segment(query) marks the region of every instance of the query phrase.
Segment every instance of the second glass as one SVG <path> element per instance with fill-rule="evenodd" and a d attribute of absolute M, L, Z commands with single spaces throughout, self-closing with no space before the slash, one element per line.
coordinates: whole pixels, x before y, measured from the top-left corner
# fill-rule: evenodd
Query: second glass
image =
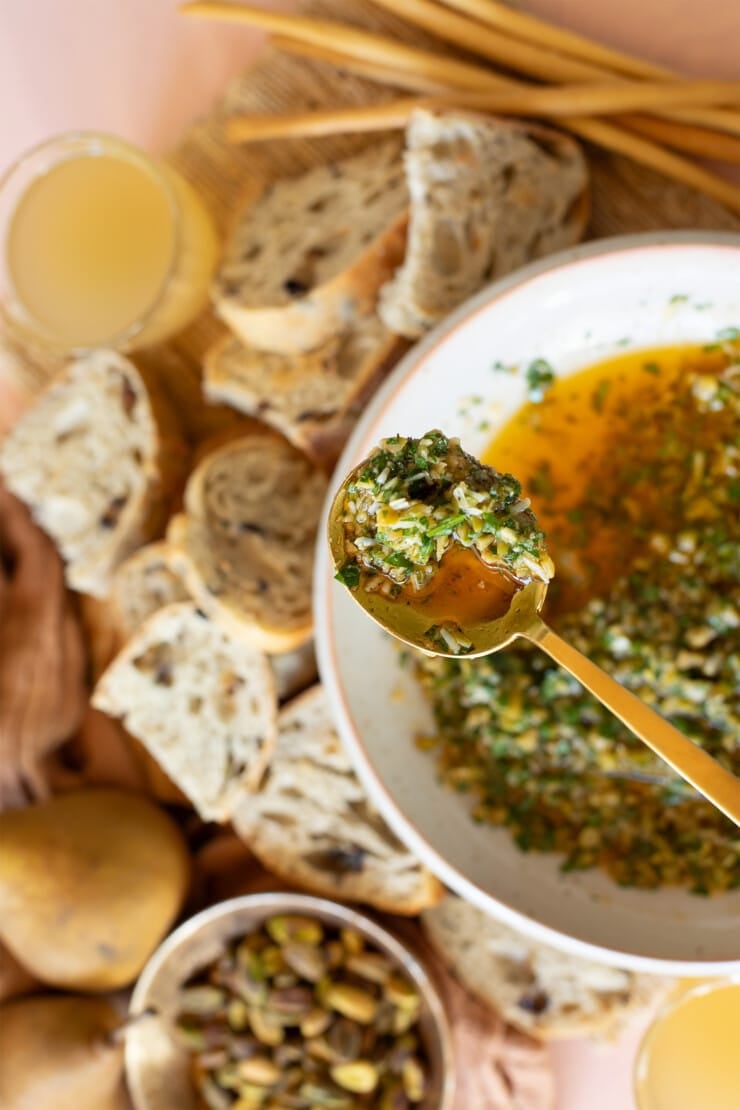
<path fill-rule="evenodd" d="M 740 1053 L 738 1039 L 740 1024 L 740 980 L 719 980 L 680 987 L 656 1018 L 645 1035 L 639 1051 L 635 1072 L 635 1096 L 639 1110 L 737 1110 L 740 1105 Z"/>

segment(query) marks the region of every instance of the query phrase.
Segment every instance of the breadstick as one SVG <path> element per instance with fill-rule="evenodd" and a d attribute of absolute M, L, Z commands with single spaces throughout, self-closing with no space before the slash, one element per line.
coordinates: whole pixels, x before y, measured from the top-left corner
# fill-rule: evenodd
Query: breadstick
<path fill-rule="evenodd" d="M 444 41 L 471 51 L 509 69 L 513 69 L 538 79 L 560 82 L 594 81 L 604 77 L 604 69 L 591 63 L 564 56 L 522 40 L 509 37 L 496 30 L 427 0 L 371 0 L 375 5 L 435 35 Z"/>
<path fill-rule="evenodd" d="M 474 18 L 487 25 L 526 41 L 550 48 L 561 53 L 628 76 L 657 79 L 676 77 L 675 73 L 665 68 L 591 41 L 583 35 L 555 26 L 535 16 L 512 8 L 495 0 L 441 0 L 444 5 Z"/>
<path fill-rule="evenodd" d="M 676 71 L 592 42 L 584 36 L 553 25 L 535 16 L 511 8 L 495 0 L 440 0 L 444 5 L 470 16 L 487 25 L 539 46 L 548 46 L 562 53 L 594 64 L 617 75 L 669 80 L 681 77 Z M 689 105 L 680 112 L 680 118 L 686 122 L 740 136 L 740 118 L 736 112 L 714 111 L 710 109 L 691 110 Z"/>
<path fill-rule="evenodd" d="M 374 4 L 437 36 L 444 41 L 462 48 L 506 68 L 516 70 L 529 77 L 561 83 L 620 79 L 608 69 L 553 53 L 542 47 L 508 37 L 491 28 L 439 6 L 431 0 L 371 0 Z M 740 135 L 740 112 L 689 108 L 656 110 L 676 119 Z M 679 134 L 674 131 L 674 143 Z"/>
<path fill-rule="evenodd" d="M 411 47 L 374 33 L 363 31 L 330 21 L 265 11 L 250 4 L 236 4 L 218 0 L 192 0 L 179 9 L 186 15 L 212 17 L 253 26 L 265 31 L 304 41 L 314 46 L 344 53 L 363 62 L 377 63 L 387 67 L 396 67 L 402 71 L 474 91 L 484 88 L 500 88 L 511 84 L 510 80 L 494 73 L 488 68 L 432 52 Z"/>
<path fill-rule="evenodd" d="M 394 71 L 379 63 L 352 59 L 338 51 L 281 35 L 271 36 L 271 44 L 280 51 L 313 60 L 323 61 L 374 82 L 386 86 L 393 86 L 416 93 L 439 94 L 449 90 L 449 85 L 418 73 L 409 73 L 399 70 Z"/>
<path fill-rule="evenodd" d="M 622 115 L 619 121 L 630 129 L 670 147 L 694 154 L 699 157 L 734 164 L 740 164 L 740 138 L 715 131 L 709 132 L 704 129 L 663 119 L 659 120 L 641 115 Z"/>
<path fill-rule="evenodd" d="M 672 179 L 706 194 L 740 216 L 740 188 L 714 174 L 695 165 L 686 159 L 665 150 L 661 146 L 600 120 L 574 119 L 569 117 L 559 122 L 579 137 L 611 152 L 624 155 Z M 388 84 L 399 83 L 409 75 L 399 75 L 389 66 L 385 71 Z M 358 63 L 351 56 L 344 56 L 341 64 L 351 72 Z"/>
<path fill-rule="evenodd" d="M 495 75 L 482 67 L 402 45 L 379 36 L 326 21 L 280 15 L 247 5 L 226 3 L 222 0 L 194 0 L 181 10 L 189 14 L 217 17 L 248 24 L 329 50 L 344 57 L 348 69 L 358 61 L 364 66 L 367 62 L 386 68 L 392 83 L 393 74 L 399 71 L 408 80 L 418 75 L 425 79 L 445 80 L 453 89 L 481 92 L 517 87 L 517 82 Z M 740 189 L 715 175 L 639 136 L 599 120 L 565 117 L 561 123 L 575 134 L 606 149 L 621 153 L 666 175 L 706 193 L 735 212 L 740 213 Z"/>
<path fill-rule="evenodd" d="M 632 160 L 652 168 L 667 177 L 687 185 L 713 198 L 736 214 L 740 214 L 740 187 L 663 148 L 655 143 L 605 122 L 598 120 L 579 119 L 569 121 L 569 130 L 586 140 L 607 150 L 627 156 Z"/>
<path fill-rule="evenodd" d="M 595 116 L 648 107 L 658 104 L 681 103 L 692 99 L 695 103 L 737 93 L 740 82 L 689 82 L 671 83 L 635 82 L 593 86 L 582 85 L 541 88 L 504 89 L 494 93 L 449 93 L 437 96 L 404 98 L 377 105 L 322 110 L 284 115 L 253 115 L 235 116 L 226 122 L 225 133 L 228 140 L 237 143 L 289 137 L 316 137 L 355 132 L 372 132 L 405 126 L 414 109 L 438 110 L 453 107 L 487 111 L 502 115 L 558 117 L 573 115 Z M 721 135 L 716 137 L 728 145 L 725 160 L 740 160 L 740 142 Z M 632 127 L 637 131 L 643 118 L 637 117 Z"/>
<path fill-rule="evenodd" d="M 657 79 L 670 79 L 680 77 L 676 72 L 592 42 L 584 36 L 552 25 L 532 15 L 514 10 L 496 0 L 440 0 L 444 5 L 470 16 L 489 26 L 514 35 L 532 44 L 547 46 L 562 53 L 591 63 L 615 74 Z M 685 109 L 681 112 L 681 120 L 740 135 L 740 119 L 736 113 L 706 110 L 692 111 Z"/>
<path fill-rule="evenodd" d="M 245 143 L 287 138 L 316 138 L 351 133 L 355 134 L 403 128 L 407 123 L 414 109 L 427 106 L 453 105 L 461 94 L 450 93 L 447 97 L 406 98 L 376 105 L 346 108 L 319 110 L 280 115 L 238 115 L 227 120 L 224 129 L 226 140 L 232 143 Z"/>

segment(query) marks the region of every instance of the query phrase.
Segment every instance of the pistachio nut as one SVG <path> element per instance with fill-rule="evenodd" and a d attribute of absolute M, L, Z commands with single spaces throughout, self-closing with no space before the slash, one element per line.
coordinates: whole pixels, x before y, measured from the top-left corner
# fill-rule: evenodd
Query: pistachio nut
<path fill-rule="evenodd" d="M 366 1060 L 358 1060 L 351 1063 L 340 1064 L 332 1067 L 330 1075 L 340 1087 L 353 1093 L 362 1094 L 370 1093 L 375 1090 L 379 1081 L 379 1074 L 376 1065 Z"/>
<path fill-rule="evenodd" d="M 185 988 L 180 992 L 179 1001 L 179 1009 L 181 1013 L 205 1016 L 211 1016 L 217 1013 L 224 1007 L 226 1000 L 226 992 L 221 988 L 205 984 Z"/>
<path fill-rule="evenodd" d="M 302 1036 L 309 1039 L 320 1036 L 325 1032 L 331 1023 L 333 1015 L 326 1008 L 315 1007 L 301 1019 L 300 1030 Z"/>
<path fill-rule="evenodd" d="M 268 919 L 265 926 L 268 933 L 276 944 L 282 945 L 292 940 L 312 944 L 319 944 L 323 941 L 324 932 L 322 924 L 314 919 L 298 915 L 279 915 Z"/>
<path fill-rule="evenodd" d="M 283 1043 L 285 1036 L 283 1027 L 262 1010 L 256 1007 L 250 1009 L 249 1016 L 251 1030 L 259 1041 L 265 1046 L 276 1047 Z"/>
<path fill-rule="evenodd" d="M 381 954 L 365 951 L 348 957 L 345 965 L 348 971 L 375 984 L 382 985 L 386 983 L 391 976 L 393 970 L 393 966 L 390 960 Z"/>
<path fill-rule="evenodd" d="M 331 983 L 324 995 L 325 1004 L 330 1008 L 353 1020 L 363 1024 L 368 1024 L 373 1021 L 378 1009 L 378 1003 L 374 996 L 368 992 L 346 983 Z"/>
<path fill-rule="evenodd" d="M 311 983 L 317 983 L 328 970 L 328 962 L 325 954 L 319 946 L 296 941 L 290 941 L 283 946 L 283 957 L 287 966 L 299 976 Z"/>
<path fill-rule="evenodd" d="M 423 1040 L 417 1035 L 422 1000 L 410 979 L 387 955 L 377 950 L 354 928 L 334 928 L 302 915 L 281 914 L 269 918 L 257 931 L 232 943 L 213 964 L 181 990 L 173 1032 L 177 1041 L 193 1058 L 193 1080 L 205 1110 L 357 1110 L 359 1106 L 384 1110 L 407 1110 L 424 1099 L 428 1084 Z"/>
<path fill-rule="evenodd" d="M 419 1102 L 423 1099 L 425 1092 L 425 1078 L 423 1070 L 417 1058 L 411 1058 L 405 1061 L 402 1070 L 402 1081 L 404 1090 L 407 1097 L 411 1102 Z"/>
<path fill-rule="evenodd" d="M 240 998 L 236 998 L 229 1003 L 226 1010 L 226 1018 L 231 1029 L 235 1032 L 242 1032 L 249 1028 L 249 1008 L 245 1002 Z"/>
<path fill-rule="evenodd" d="M 281 1073 L 279 1068 L 268 1056 L 256 1056 L 242 1061 L 237 1065 L 238 1075 L 240 1079 L 259 1087 L 272 1087 L 280 1080 Z"/>
<path fill-rule="evenodd" d="M 340 936 L 341 942 L 346 952 L 350 955 L 356 955 L 363 951 L 364 947 L 364 940 L 361 934 L 353 929 L 344 927 L 340 931 Z"/>

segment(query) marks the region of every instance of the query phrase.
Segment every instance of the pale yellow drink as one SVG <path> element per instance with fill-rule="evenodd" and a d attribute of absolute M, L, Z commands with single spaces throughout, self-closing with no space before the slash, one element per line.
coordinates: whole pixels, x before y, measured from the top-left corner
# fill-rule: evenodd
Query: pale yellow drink
<path fill-rule="evenodd" d="M 734 983 L 704 984 L 682 995 L 658 1017 L 645 1036 L 636 1067 L 635 1088 L 639 1110 L 738 1110 L 740 1106 L 740 982 Z"/>
<path fill-rule="evenodd" d="M 14 172 L 25 169 L 25 179 L 14 182 L 12 172 L 2 188 L 15 192 L 5 220 L 4 311 L 11 324 L 32 340 L 62 351 L 109 345 L 127 349 L 154 344 L 184 327 L 205 305 L 216 258 L 216 237 L 208 214 L 190 185 L 170 168 L 154 162 L 119 140 L 104 135 L 66 136 L 36 150 L 19 163 Z"/>

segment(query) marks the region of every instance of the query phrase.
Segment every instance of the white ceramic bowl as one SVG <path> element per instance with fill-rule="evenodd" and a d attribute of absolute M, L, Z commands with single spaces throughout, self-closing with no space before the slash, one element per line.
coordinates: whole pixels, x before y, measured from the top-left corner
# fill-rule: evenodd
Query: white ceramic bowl
<path fill-rule="evenodd" d="M 413 737 L 431 726 L 431 714 L 412 677 L 399 668 L 394 644 L 333 580 L 327 545 L 320 542 L 315 581 L 315 610 L 319 664 L 337 726 L 369 795 L 400 838 L 452 889 L 501 920 L 536 938 L 583 956 L 657 973 L 709 975 L 740 971 L 740 890 L 706 899 L 672 887 L 653 892 L 620 888 L 599 870 L 561 874 L 557 855 L 520 852 L 507 831 L 474 825 L 469 815 L 469 801 L 437 783 L 434 758 L 414 748 Z M 595 242 L 537 263 L 491 286 L 462 308 L 407 356 L 371 403 L 339 462 L 329 499 L 342 478 L 384 435 L 418 435 L 435 426 L 461 438 L 465 449 L 477 454 L 526 397 L 522 374 L 492 373 L 494 360 L 526 366 L 533 358 L 545 357 L 559 375 L 567 375 L 621 350 L 709 340 L 722 328 L 740 326 L 740 236 L 697 233 L 668 233 Z M 491 429 L 480 431 L 484 418 Z"/>

